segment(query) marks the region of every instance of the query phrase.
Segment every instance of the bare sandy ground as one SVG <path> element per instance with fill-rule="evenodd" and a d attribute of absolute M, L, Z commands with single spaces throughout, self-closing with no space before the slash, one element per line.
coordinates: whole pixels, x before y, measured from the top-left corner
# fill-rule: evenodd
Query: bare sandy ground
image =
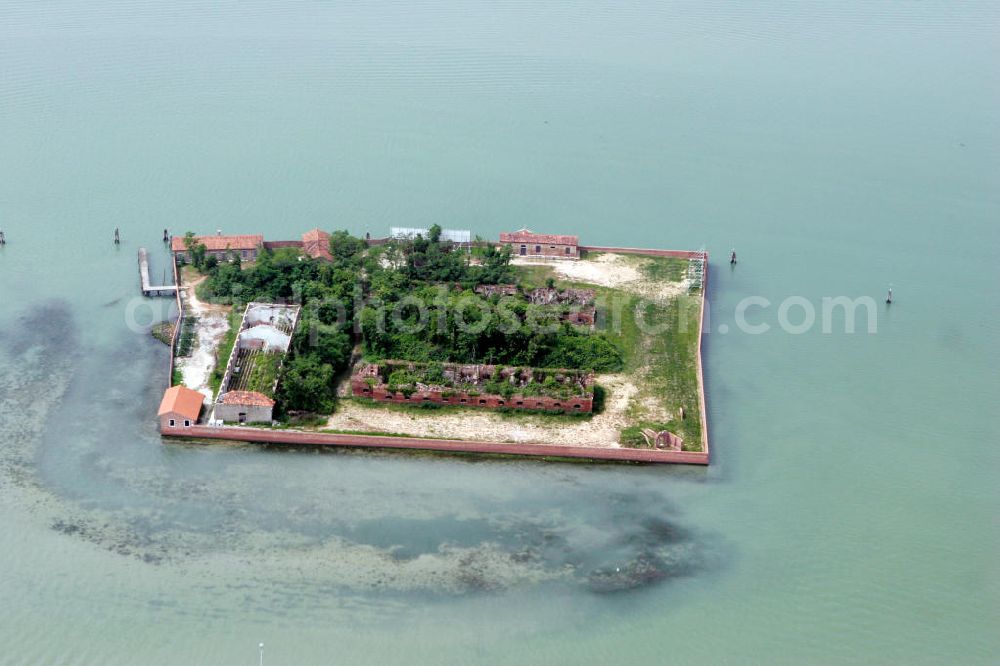
<path fill-rule="evenodd" d="M 205 303 L 198 299 L 194 289 L 206 278 L 203 276 L 194 280 L 184 280 L 183 297 L 188 313 L 198 317 L 198 321 L 195 326 L 196 340 L 192 350 L 191 356 L 177 359 L 176 366 L 181 372 L 184 385 L 202 393 L 210 403 L 214 396 L 207 380 L 215 365 L 215 351 L 229 327 L 228 316 L 230 307 Z"/>
<path fill-rule="evenodd" d="M 652 300 L 662 301 L 686 292 L 688 285 L 684 282 L 663 282 L 651 280 L 645 277 L 641 270 L 641 265 L 652 261 L 642 257 L 605 253 L 592 260 L 543 260 L 514 258 L 511 263 L 524 266 L 541 265 L 552 267 L 557 275 L 574 281 L 621 289 Z"/>

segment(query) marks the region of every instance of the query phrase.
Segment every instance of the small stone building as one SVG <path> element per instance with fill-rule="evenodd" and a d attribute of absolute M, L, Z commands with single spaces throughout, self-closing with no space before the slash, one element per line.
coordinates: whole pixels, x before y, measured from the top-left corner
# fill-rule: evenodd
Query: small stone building
<path fill-rule="evenodd" d="M 579 249 L 578 236 L 570 235 L 539 234 L 524 228 L 515 232 L 504 232 L 500 234 L 500 245 L 511 245 L 515 257 L 558 259 L 579 259 Z"/>
<path fill-rule="evenodd" d="M 248 423 L 271 423 L 275 401 L 261 393 L 250 391 L 229 391 L 221 396 L 220 400 L 216 403 L 214 413 L 215 419 L 239 424 Z"/>
<path fill-rule="evenodd" d="M 238 255 L 241 260 L 252 261 L 256 259 L 259 251 L 264 244 L 263 235 L 230 235 L 226 236 L 219 234 L 214 236 L 194 236 L 195 243 L 203 244 L 206 248 L 206 256 L 213 256 L 219 261 L 227 261 L 231 253 Z M 172 236 L 171 241 L 171 250 L 179 258 L 189 263 L 190 257 L 184 236 Z"/>
<path fill-rule="evenodd" d="M 161 431 L 188 428 L 197 424 L 204 400 L 203 394 L 181 385 L 169 387 L 165 392 L 158 413 Z"/>

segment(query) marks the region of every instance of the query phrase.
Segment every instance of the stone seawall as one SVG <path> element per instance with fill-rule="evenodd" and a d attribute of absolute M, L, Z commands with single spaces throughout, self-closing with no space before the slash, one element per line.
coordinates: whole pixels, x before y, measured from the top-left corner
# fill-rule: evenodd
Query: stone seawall
<path fill-rule="evenodd" d="M 696 360 L 700 406 L 700 410 L 702 441 L 702 447 L 707 459 L 709 454 L 709 430 L 707 414 L 707 404 L 706 400 L 702 345 L 705 333 L 704 327 L 705 323 L 705 308 L 708 297 L 709 277 L 709 258 L 707 252 L 695 253 L 700 254 L 704 260 L 704 265 L 702 283 L 702 298 L 700 312 L 700 333 L 698 341 L 698 351 Z"/>
<path fill-rule="evenodd" d="M 583 246 L 579 246 L 580 251 L 604 252 L 620 254 L 632 254 L 667 257 L 680 258 L 687 259 L 707 257 L 707 253 L 700 251 L 684 251 L 652 249 L 600 246 Z"/>
<path fill-rule="evenodd" d="M 646 449 L 579 447 L 539 444 L 504 443 L 456 440 L 325 433 L 287 430 L 277 430 L 232 426 L 215 427 L 193 426 L 162 433 L 166 437 L 189 439 L 206 439 L 268 444 L 436 451 L 441 452 L 571 458 L 584 460 L 653 463 L 704 465 L 710 463 L 706 452 L 683 452 Z"/>
<path fill-rule="evenodd" d="M 171 260 L 174 279 L 174 284 L 178 287 L 175 290 L 175 300 L 177 308 L 177 318 L 175 322 L 171 339 L 167 379 L 167 387 L 173 386 L 173 376 L 174 372 L 176 351 L 178 339 L 183 321 L 183 309 L 181 295 L 181 285 L 180 281 L 176 255 L 172 255 Z"/>

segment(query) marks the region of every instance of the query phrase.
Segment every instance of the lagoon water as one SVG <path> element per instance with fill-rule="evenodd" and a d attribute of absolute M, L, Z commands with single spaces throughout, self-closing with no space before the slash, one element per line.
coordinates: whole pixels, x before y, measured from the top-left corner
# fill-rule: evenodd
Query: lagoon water
<path fill-rule="evenodd" d="M 0 5 L 0 225 L 8 238 L 0 262 L 0 664 L 251 664 L 264 641 L 266 664 L 671 663 L 995 663 L 1000 646 L 998 344 L 996 259 L 1000 252 L 1000 83 L 996 70 L 1000 15 L 995 3 L 487 2 L 9 2 Z M 166 267 L 161 231 L 258 232 L 277 240 L 316 226 L 382 234 L 391 226 L 438 223 L 488 236 L 517 227 L 580 234 L 586 243 L 706 249 L 713 253 L 706 371 L 715 459 L 710 469 L 629 467 L 163 444 L 153 417 L 165 380 L 166 348 L 125 324 L 167 314 L 169 300 L 137 300 L 136 248 L 154 248 L 154 276 Z M 873 297 L 878 304 L 876 333 L 846 334 L 842 317 L 797 335 L 780 330 L 778 304 L 797 295 L 820 311 L 823 296 Z M 671 576 L 611 595 L 594 589 L 592 576 L 638 560 L 657 557 Z M 756 336 L 739 331 L 735 309 L 751 295 L 770 300 L 747 317 L 772 329 Z M 733 246 L 741 258 L 734 271 L 724 259 Z M 891 282 L 897 302 L 881 304 Z"/>

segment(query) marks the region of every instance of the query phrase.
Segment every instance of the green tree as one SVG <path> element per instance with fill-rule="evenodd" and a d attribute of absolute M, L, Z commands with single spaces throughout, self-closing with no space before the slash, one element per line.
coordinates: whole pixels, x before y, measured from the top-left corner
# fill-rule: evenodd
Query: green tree
<path fill-rule="evenodd" d="M 430 228 L 428 232 L 428 239 L 432 244 L 436 244 L 440 242 L 441 233 L 443 231 L 441 226 L 437 224 L 433 224 Z"/>
<path fill-rule="evenodd" d="M 356 263 L 367 248 L 367 244 L 363 239 L 355 237 L 345 230 L 334 231 L 330 236 L 330 240 L 329 245 L 331 254 L 333 255 L 337 264 L 352 263 Z"/>
<path fill-rule="evenodd" d="M 184 237 L 184 243 L 188 253 L 192 265 L 199 270 L 203 269 L 207 250 L 206 246 L 202 243 L 198 242 L 193 232 L 187 231 Z"/>
<path fill-rule="evenodd" d="M 285 411 L 305 411 L 326 414 L 331 412 L 334 404 L 332 387 L 334 372 L 330 366 L 322 363 L 314 356 L 295 356 L 288 361 L 279 386 L 279 399 Z"/>

